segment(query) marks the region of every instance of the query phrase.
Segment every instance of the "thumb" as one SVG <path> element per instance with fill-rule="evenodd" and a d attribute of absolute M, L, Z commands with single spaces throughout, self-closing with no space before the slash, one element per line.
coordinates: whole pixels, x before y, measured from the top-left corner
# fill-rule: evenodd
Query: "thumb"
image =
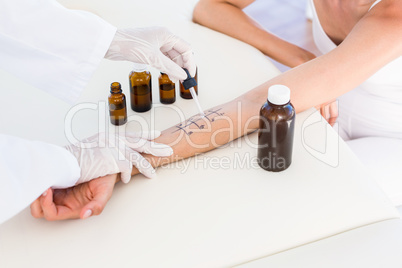
<path fill-rule="evenodd" d="M 160 58 L 161 62 L 160 71 L 167 74 L 172 80 L 178 81 L 178 80 L 182 81 L 186 79 L 187 75 L 185 71 L 177 64 L 169 58 L 162 53 L 160 53 Z"/>

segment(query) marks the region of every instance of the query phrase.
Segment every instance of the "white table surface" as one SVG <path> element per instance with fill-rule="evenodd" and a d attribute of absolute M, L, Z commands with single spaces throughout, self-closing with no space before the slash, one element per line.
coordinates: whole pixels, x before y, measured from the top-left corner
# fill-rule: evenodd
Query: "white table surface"
<path fill-rule="evenodd" d="M 284 268 L 292 268 L 296 267 L 311 268 L 340 268 L 354 268 L 358 267 L 373 268 L 383 267 L 392 268 L 398 268 L 402 267 L 402 221 L 399 219 L 393 219 L 372 224 L 309 244 L 264 258 L 249 262 L 237 267 L 240 268 L 263 268 L 267 267 Z"/>
<path fill-rule="evenodd" d="M 251 165 L 243 168 L 231 166 L 240 156 L 249 155 L 251 160 L 256 154 L 256 150 L 250 143 L 256 142 L 256 135 L 252 134 L 246 139 L 240 139 L 223 148 L 215 150 L 199 157 L 158 169 L 158 178 L 153 180 L 146 179 L 139 175 L 128 185 L 118 185 L 111 200 L 101 216 L 82 221 L 49 222 L 33 219 L 27 210 L 0 226 L 0 267 L 55 267 L 96 267 L 217 267 L 235 265 L 266 256 L 375 222 L 398 218 L 397 213 L 352 153 L 331 129 L 322 121 L 304 129 L 304 139 L 308 146 L 320 150 L 327 146 L 339 145 L 339 163 L 335 168 L 321 161 L 308 152 L 301 142 L 302 127 L 313 111 L 308 111 L 297 116 L 293 165 L 282 173 L 270 173 Z M 176 26 L 183 37 L 192 42 L 198 60 L 200 101 L 205 109 L 233 98 L 280 72 L 256 50 L 238 41 L 190 23 Z M 70 107 L 66 104 L 31 87 L 8 74 L 0 72 L 1 89 L 0 111 L 1 119 L 0 132 L 30 139 L 42 140 L 62 145 L 66 142 L 64 131 L 64 118 Z M 128 96 L 128 74 L 131 64 L 104 61 L 81 97 L 80 102 L 106 101 L 110 82 L 120 80 Z M 73 123 L 73 131 L 79 138 L 91 135 L 98 130 L 98 112 L 88 110 L 75 115 Z M 153 125 L 157 129 L 163 129 L 181 121 L 170 106 L 163 106 L 141 115 L 146 120 L 151 120 L 153 111 L 156 119 Z M 192 102 L 179 98 L 174 107 L 179 107 L 187 117 L 197 112 Z M 216 168 L 211 159 L 229 159 L 229 168 Z M 139 125 L 134 122 L 120 128 L 135 131 Z M 154 87 L 154 99 L 157 104 L 157 87 Z M 152 70 L 155 86 L 157 70 Z M 183 164 L 190 165 L 185 171 Z"/>
<path fill-rule="evenodd" d="M 238 156 L 249 154 L 252 160 L 257 151 L 242 139 L 235 141 L 227 148 L 215 150 L 200 157 L 187 160 L 178 166 L 173 165 L 158 170 L 158 178 L 150 181 L 138 175 L 129 185 L 119 185 L 102 215 L 85 221 L 48 222 L 33 219 L 27 210 L 0 227 L 0 267 L 23 267 L 34 264 L 49 267 L 62 260 L 59 267 L 68 267 L 77 263 L 91 267 L 109 267 L 113 265 L 120 267 L 197 267 L 233 265 L 275 253 L 374 222 L 398 217 L 395 212 L 356 159 L 343 143 L 339 143 L 339 166 L 334 168 L 320 161 L 307 152 L 300 141 L 301 125 L 310 112 L 297 115 L 294 157 L 293 165 L 283 173 L 270 173 L 254 167 L 233 167 L 217 169 L 212 165 L 203 166 L 212 158 L 221 159 L 227 158 L 233 164 Z M 54 115 L 63 112 L 53 103 L 47 106 L 27 102 L 15 110 L 15 118 L 22 118 L 1 127 L 1 131 L 7 133 L 19 132 L 20 136 L 31 137 L 54 137 L 53 141 L 63 140 L 63 125 L 49 120 Z M 96 129 L 96 112 L 77 114 L 75 132 L 86 134 L 89 129 Z M 306 138 L 312 147 L 321 147 L 320 129 L 325 130 L 325 123 L 316 123 L 316 132 L 306 130 Z M 116 65 L 105 63 L 101 67 L 88 91 L 99 90 L 97 77 L 107 76 Z M 169 118 L 163 111 L 157 114 L 157 125 L 174 124 L 177 119 Z M 209 80 L 204 76 L 200 80 L 200 99 L 203 104 L 207 103 L 208 87 L 201 86 Z M 13 105 L 2 100 L 0 114 L 13 114 Z M 2 82 L 24 85 L 2 73 Z M 22 119 L 41 112 L 45 114 L 26 121 Z M 182 103 L 187 111 L 195 108 L 180 100 L 177 105 Z M 328 132 L 332 140 L 338 138 L 334 132 Z M 49 114 L 45 111 L 51 107 L 56 112 Z M 254 133 L 250 138 L 251 143 L 257 141 Z M 190 166 L 184 171 L 183 163 Z"/>

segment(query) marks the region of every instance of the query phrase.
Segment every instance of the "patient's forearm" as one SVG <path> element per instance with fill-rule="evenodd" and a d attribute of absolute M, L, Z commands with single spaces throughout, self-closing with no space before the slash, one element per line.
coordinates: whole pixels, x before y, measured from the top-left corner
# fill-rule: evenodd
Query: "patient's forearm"
<path fill-rule="evenodd" d="M 174 152 L 172 156 L 168 157 L 157 157 L 150 155 L 143 156 L 155 167 L 196 155 L 197 154 L 209 151 L 251 132 L 258 128 L 258 119 L 259 107 L 263 103 L 252 103 L 245 99 L 238 98 L 232 101 L 205 111 L 205 118 L 198 115 L 192 117 L 183 122 L 163 131 L 161 136 L 155 140 L 156 142 L 170 145 Z M 133 174 L 138 174 L 138 170 L 134 167 Z"/>
<path fill-rule="evenodd" d="M 241 0 L 241 4 L 236 0 L 230 0 L 226 1 L 220 0 L 200 0 L 194 10 L 193 17 L 194 22 L 201 24 L 212 29 L 223 33 L 247 43 L 255 47 L 268 56 L 281 63 L 291 67 L 297 66 L 313 58 L 313 54 L 297 46 L 283 40 L 265 30 L 254 21 L 246 14 L 242 10 L 245 6 L 254 1 L 247 1 Z"/>

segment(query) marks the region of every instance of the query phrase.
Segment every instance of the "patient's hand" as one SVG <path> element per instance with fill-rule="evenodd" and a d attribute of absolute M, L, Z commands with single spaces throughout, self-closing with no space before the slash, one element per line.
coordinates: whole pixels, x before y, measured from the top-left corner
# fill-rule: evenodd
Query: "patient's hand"
<path fill-rule="evenodd" d="M 116 182 L 118 178 L 116 174 L 98 178 L 82 184 L 66 189 L 57 189 L 55 190 L 49 189 L 41 196 L 31 204 L 31 214 L 36 218 L 44 218 L 47 220 L 52 221 L 70 219 L 75 219 L 79 218 L 84 219 L 94 215 L 99 215 L 103 210 L 110 198 Z"/>
<path fill-rule="evenodd" d="M 318 111 L 319 109 L 321 114 L 328 123 L 332 126 L 335 124 L 339 114 L 338 109 L 337 100 L 333 100 L 331 101 L 315 107 Z"/>

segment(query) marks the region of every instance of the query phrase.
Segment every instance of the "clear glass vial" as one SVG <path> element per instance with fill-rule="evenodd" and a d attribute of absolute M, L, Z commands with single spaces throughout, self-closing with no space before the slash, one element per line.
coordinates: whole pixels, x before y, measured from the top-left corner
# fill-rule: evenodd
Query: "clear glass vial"
<path fill-rule="evenodd" d="M 134 64 L 133 71 L 129 74 L 130 90 L 131 107 L 133 111 L 140 112 L 144 112 L 149 111 L 152 107 L 152 82 L 151 75 L 149 71 L 147 71 L 147 66 L 143 64 Z"/>
<path fill-rule="evenodd" d="M 111 123 L 118 126 L 123 125 L 127 122 L 127 117 L 126 98 L 122 91 L 120 83 L 114 81 L 111 85 L 110 90 L 110 94 L 108 98 L 109 107 L 110 119 Z"/>

